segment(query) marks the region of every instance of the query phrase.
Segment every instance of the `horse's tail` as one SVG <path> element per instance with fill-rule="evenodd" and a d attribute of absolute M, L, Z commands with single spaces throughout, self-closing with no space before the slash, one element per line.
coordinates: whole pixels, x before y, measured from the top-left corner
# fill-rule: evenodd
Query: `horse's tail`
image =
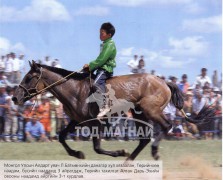
<path fill-rule="evenodd" d="M 170 88 L 171 94 L 171 101 L 177 109 L 181 110 L 182 109 L 184 105 L 184 101 L 183 94 L 176 84 L 169 82 L 167 82 L 168 87 Z"/>
<path fill-rule="evenodd" d="M 187 116 L 183 109 L 184 103 L 184 97 L 182 92 L 175 83 L 167 82 L 168 87 L 170 88 L 171 94 L 171 101 L 177 109 L 179 109 L 182 113 L 182 114 L 186 120 L 187 121 L 191 123 L 195 123 L 195 124 L 207 122 L 211 117 L 212 119 L 215 113 L 215 109 L 211 108 L 207 106 L 204 106 L 197 116 L 192 119 Z"/>

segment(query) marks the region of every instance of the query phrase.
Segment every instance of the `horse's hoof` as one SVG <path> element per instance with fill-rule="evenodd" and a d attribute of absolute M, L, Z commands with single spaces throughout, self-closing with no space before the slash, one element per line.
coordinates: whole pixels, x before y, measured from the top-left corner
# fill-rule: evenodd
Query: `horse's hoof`
<path fill-rule="evenodd" d="M 159 160 L 160 157 L 158 153 L 153 155 L 154 160 Z"/>
<path fill-rule="evenodd" d="M 79 151 L 77 151 L 77 156 L 76 157 L 80 159 L 85 159 L 85 156 L 83 152 Z"/>
<path fill-rule="evenodd" d="M 130 160 L 130 162 L 135 160 L 129 157 L 125 160 L 124 164 L 128 164 L 129 162 Z"/>
<path fill-rule="evenodd" d="M 76 151 L 72 150 L 71 150 L 67 153 L 71 156 L 76 157 Z"/>
<path fill-rule="evenodd" d="M 118 150 L 115 156 L 115 157 L 120 156 L 129 157 L 130 155 L 130 154 L 127 150 L 123 149 L 124 150 Z"/>
<path fill-rule="evenodd" d="M 151 154 L 154 159 L 157 160 L 160 158 L 158 151 L 158 147 L 156 146 L 151 146 L 152 151 Z"/>
<path fill-rule="evenodd" d="M 125 149 L 124 148 L 123 153 L 124 157 L 129 157 L 130 155 L 130 153 Z"/>

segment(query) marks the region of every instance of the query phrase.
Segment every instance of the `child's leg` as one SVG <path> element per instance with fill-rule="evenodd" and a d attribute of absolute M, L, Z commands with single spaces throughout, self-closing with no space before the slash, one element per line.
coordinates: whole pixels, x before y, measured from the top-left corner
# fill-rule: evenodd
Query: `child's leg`
<path fill-rule="evenodd" d="M 100 93 L 104 94 L 106 91 L 106 80 L 109 78 L 103 70 L 98 70 L 96 76 L 95 83 L 94 81 L 94 86 L 96 86 L 97 90 L 101 92 Z"/>
<path fill-rule="evenodd" d="M 96 76 L 98 77 L 96 77 L 94 85 L 96 86 L 97 90 L 99 90 L 100 93 L 104 96 L 103 98 L 104 104 L 102 108 L 101 107 L 100 111 L 98 115 L 98 118 L 100 118 L 107 114 L 110 110 L 108 102 L 109 102 L 105 94 L 106 92 L 106 80 L 111 77 L 109 74 L 102 70 L 98 70 Z"/>

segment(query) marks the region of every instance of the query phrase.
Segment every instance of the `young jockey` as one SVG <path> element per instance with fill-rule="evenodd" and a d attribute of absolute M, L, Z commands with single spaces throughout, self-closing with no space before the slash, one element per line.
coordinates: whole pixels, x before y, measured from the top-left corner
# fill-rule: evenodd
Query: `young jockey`
<path fill-rule="evenodd" d="M 104 96 L 106 91 L 106 80 L 113 76 L 113 70 L 116 66 L 115 58 L 116 56 L 116 47 L 114 42 L 112 38 L 115 33 L 115 29 L 113 25 L 111 23 L 107 22 L 102 24 L 100 30 L 100 40 L 104 42 L 103 43 L 102 49 L 99 55 L 96 60 L 92 61 L 88 64 L 85 64 L 83 68 L 85 70 L 92 72 L 96 70 L 96 77 L 94 85 L 96 86 L 97 90 L 99 90 Z M 99 113 L 97 117 L 101 118 L 105 115 L 110 111 L 110 106 L 109 108 L 108 100 L 106 100 L 106 95 L 104 98 L 104 106 L 101 108 Z"/>

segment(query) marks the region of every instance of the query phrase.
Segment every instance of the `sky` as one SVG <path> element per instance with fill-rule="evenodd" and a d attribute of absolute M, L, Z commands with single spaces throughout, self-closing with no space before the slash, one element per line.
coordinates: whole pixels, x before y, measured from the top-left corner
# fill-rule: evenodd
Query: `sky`
<path fill-rule="evenodd" d="M 76 71 L 80 70 L 84 64 L 96 59 L 100 51 L 100 45 L 99 32 L 101 24 L 105 22 L 110 22 L 116 27 L 116 32 L 113 38 L 116 44 L 117 50 L 116 60 L 117 64 L 114 75 L 128 74 L 130 70 L 126 63 L 131 60 L 135 54 L 144 56 L 147 73 L 154 69 L 158 75 L 171 76 L 176 76 L 180 81 L 182 74 L 187 74 L 189 82 L 193 83 L 203 67 L 208 68 L 208 74 L 211 78 L 214 70 L 218 70 L 219 80 L 222 70 L 222 4 L 221 0 L 74 0 L 24 0 L 20 1 L 14 0 L 0 0 L 0 56 L 12 51 L 18 54 L 25 54 L 26 61 L 42 59 L 46 56 L 50 56 L 51 60 L 59 59 L 63 68 Z"/>

